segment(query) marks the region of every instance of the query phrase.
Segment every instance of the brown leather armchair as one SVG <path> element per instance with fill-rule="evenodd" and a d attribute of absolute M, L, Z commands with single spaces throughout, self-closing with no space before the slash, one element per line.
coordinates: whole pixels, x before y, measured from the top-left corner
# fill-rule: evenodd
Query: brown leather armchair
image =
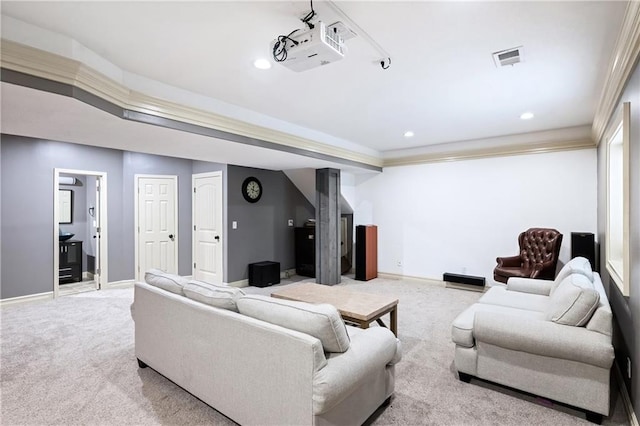
<path fill-rule="evenodd" d="M 544 279 L 554 279 L 560 249 L 563 236 L 560 232 L 554 229 L 542 228 L 530 228 L 519 235 L 518 240 L 520 248 L 520 255 L 509 257 L 499 257 L 496 259 L 498 264 L 494 270 L 494 280 L 501 282 L 506 283 L 509 277 L 518 277 Z"/>

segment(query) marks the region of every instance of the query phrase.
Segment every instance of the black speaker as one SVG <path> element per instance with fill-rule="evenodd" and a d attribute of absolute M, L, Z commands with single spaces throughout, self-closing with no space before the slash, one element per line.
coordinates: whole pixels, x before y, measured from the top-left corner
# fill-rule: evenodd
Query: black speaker
<path fill-rule="evenodd" d="M 295 258 L 296 274 L 302 276 L 315 277 L 315 227 L 297 227 L 295 230 Z"/>
<path fill-rule="evenodd" d="M 249 271 L 248 278 L 250 286 L 264 287 L 280 283 L 280 262 L 264 261 L 255 263 L 249 264 Z"/>
<path fill-rule="evenodd" d="M 579 256 L 587 258 L 591 264 L 592 269 L 596 271 L 600 268 L 596 261 L 596 247 L 593 233 L 575 232 L 571 232 L 571 257 L 574 258 Z"/>
<path fill-rule="evenodd" d="M 365 261 L 366 257 L 365 242 L 366 239 L 365 226 L 361 225 L 356 225 L 356 238 L 355 261 L 355 280 L 364 280 L 365 274 Z"/>

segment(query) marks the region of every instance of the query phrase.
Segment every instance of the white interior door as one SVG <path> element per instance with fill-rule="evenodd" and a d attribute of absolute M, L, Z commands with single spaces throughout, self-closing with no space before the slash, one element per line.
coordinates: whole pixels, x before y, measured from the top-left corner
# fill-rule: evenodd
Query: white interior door
<path fill-rule="evenodd" d="M 177 176 L 148 176 L 136 175 L 137 185 L 137 257 L 137 270 L 136 279 L 141 280 L 148 269 L 157 268 L 169 273 L 177 274 L 178 255 L 177 244 Z"/>
<path fill-rule="evenodd" d="M 215 172 L 203 174 L 193 175 L 193 200 L 192 205 L 194 230 L 193 231 L 193 278 L 199 280 L 212 283 L 223 283 L 223 247 L 222 243 L 223 233 L 223 201 L 222 172 Z"/>

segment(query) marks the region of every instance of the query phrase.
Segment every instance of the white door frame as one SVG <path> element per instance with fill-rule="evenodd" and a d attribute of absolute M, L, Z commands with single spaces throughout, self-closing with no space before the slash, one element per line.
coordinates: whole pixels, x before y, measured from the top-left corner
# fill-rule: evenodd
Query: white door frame
<path fill-rule="evenodd" d="M 96 274 L 96 289 L 100 289 L 105 288 L 108 282 L 108 231 L 107 204 L 107 173 L 103 172 L 58 168 L 54 168 L 54 174 L 53 191 L 54 195 L 53 200 L 54 205 L 53 232 L 54 236 L 53 243 L 53 275 L 54 279 L 53 294 L 56 299 L 59 295 L 59 218 L 60 214 L 59 209 L 59 182 L 60 174 L 71 174 L 89 176 L 95 176 L 100 186 L 99 196 L 100 198 L 100 209 L 97 226 L 100 230 L 99 234 L 98 249 L 99 258 L 96 263 L 100 265 L 100 269 Z"/>
<path fill-rule="evenodd" d="M 141 174 L 134 174 L 134 245 L 135 243 L 134 255 L 135 281 L 144 281 L 144 271 L 139 271 L 139 213 L 138 209 L 139 197 L 139 182 L 141 178 L 162 179 L 173 179 L 175 201 L 174 205 L 175 231 L 174 236 L 175 248 L 175 257 L 176 271 L 178 271 L 179 263 L 179 234 L 178 229 L 179 225 L 178 208 L 179 201 L 178 186 L 178 175 L 163 175 Z"/>
<path fill-rule="evenodd" d="M 220 206 L 222 210 L 222 225 L 220 231 L 220 237 L 222 246 L 221 272 L 222 274 L 221 279 L 224 284 L 224 277 L 226 245 L 225 233 L 226 229 L 225 213 L 224 202 L 225 204 L 224 189 L 224 176 L 222 171 L 215 171 L 213 172 L 208 172 L 204 173 L 192 174 L 192 187 L 195 191 L 195 182 L 196 178 L 220 177 L 222 196 L 222 202 Z M 195 212 L 196 208 L 195 203 L 195 196 L 192 191 L 192 225 L 191 229 L 192 235 L 192 262 L 191 260 L 192 277 L 195 277 L 195 270 L 194 266 L 196 250 Z"/>

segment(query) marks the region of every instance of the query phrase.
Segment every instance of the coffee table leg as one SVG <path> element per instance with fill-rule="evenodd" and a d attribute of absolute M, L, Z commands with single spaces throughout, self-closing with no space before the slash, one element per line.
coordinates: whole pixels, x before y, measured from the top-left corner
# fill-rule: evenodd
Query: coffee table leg
<path fill-rule="evenodd" d="M 394 334 L 397 338 L 397 304 L 390 313 L 390 329 Z"/>

